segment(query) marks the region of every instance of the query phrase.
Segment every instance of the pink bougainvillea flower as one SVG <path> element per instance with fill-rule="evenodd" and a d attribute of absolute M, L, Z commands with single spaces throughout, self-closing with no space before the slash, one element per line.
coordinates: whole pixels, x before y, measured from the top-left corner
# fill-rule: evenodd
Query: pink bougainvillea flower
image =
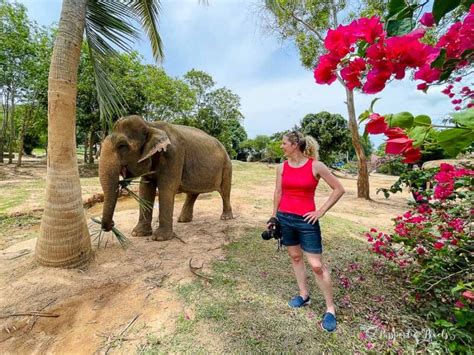
<path fill-rule="evenodd" d="M 434 197 L 439 200 L 444 200 L 448 198 L 453 193 L 454 189 L 454 185 L 453 181 L 448 183 L 441 183 L 437 185 L 436 186 L 434 190 Z"/>
<path fill-rule="evenodd" d="M 361 18 L 357 20 L 358 34 L 357 32 L 359 38 L 363 39 L 370 44 L 374 43 L 376 39 L 380 38 L 384 33 L 383 29 L 383 25 L 378 17 L 375 16 L 369 19 L 367 18 Z"/>
<path fill-rule="evenodd" d="M 403 154 L 403 155 L 405 159 L 402 160 L 403 163 L 414 163 L 421 159 L 422 155 L 421 151 L 419 147 L 411 147 L 413 148 L 408 148 Z"/>
<path fill-rule="evenodd" d="M 427 83 L 431 83 L 439 79 L 441 74 L 441 70 L 434 68 L 430 68 L 430 64 L 426 64 L 422 66 L 421 66 L 418 71 L 415 72 L 414 78 L 417 80 L 422 80 L 426 82 Z"/>
<path fill-rule="evenodd" d="M 418 245 L 415 250 L 416 250 L 417 254 L 421 256 L 422 255 L 426 254 L 427 250 L 422 245 Z"/>
<path fill-rule="evenodd" d="M 469 290 L 462 292 L 462 296 L 472 301 L 474 300 L 474 292 L 470 290 Z"/>
<path fill-rule="evenodd" d="M 457 301 L 456 301 L 454 305 L 456 306 L 454 307 L 460 308 L 464 308 L 465 305 L 459 300 Z"/>
<path fill-rule="evenodd" d="M 330 53 L 327 54 L 322 56 L 321 55 L 319 63 L 314 70 L 314 78 L 318 84 L 330 84 L 337 79 L 335 71 L 339 62 L 339 58 Z"/>
<path fill-rule="evenodd" d="M 347 26 L 339 25 L 335 30 L 329 29 L 326 37 L 324 41 L 325 46 L 328 50 L 330 52 L 342 58 L 351 51 L 352 45 L 356 42 L 357 38 L 355 35 L 355 29 L 356 25 L 355 21 Z"/>
<path fill-rule="evenodd" d="M 369 121 L 366 125 L 366 131 L 370 134 L 376 134 L 385 133 L 388 129 L 389 128 L 387 123 L 386 122 L 384 117 L 376 113 L 374 113 L 369 116 Z"/>
<path fill-rule="evenodd" d="M 356 58 L 349 63 L 349 65 L 341 70 L 341 75 L 345 82 L 349 90 L 353 90 L 354 88 L 358 88 L 362 86 L 360 79 L 361 72 L 365 70 L 366 66 L 365 60 L 361 58 Z"/>
<path fill-rule="evenodd" d="M 366 82 L 362 89 L 363 92 L 369 94 L 374 94 L 379 92 L 383 90 L 387 81 L 390 79 L 391 73 L 390 69 L 379 69 L 375 68 L 370 70 L 367 76 Z"/>
<path fill-rule="evenodd" d="M 433 245 L 433 247 L 437 250 L 439 250 L 443 248 L 444 247 L 444 243 L 437 241 L 439 242 L 435 242 Z"/>
<path fill-rule="evenodd" d="M 424 13 L 420 20 L 420 23 L 427 27 L 432 27 L 434 24 L 434 18 L 432 13 L 428 12 Z"/>
<path fill-rule="evenodd" d="M 358 337 L 360 340 L 364 340 L 368 338 L 367 337 L 366 333 L 362 332 L 360 332 Z"/>
<path fill-rule="evenodd" d="M 402 128 L 398 127 L 391 127 L 393 128 L 389 128 L 385 133 L 386 136 L 391 139 L 395 138 L 399 138 L 406 137 L 406 133 L 405 132 Z"/>
<path fill-rule="evenodd" d="M 387 140 L 386 146 L 385 150 L 386 154 L 393 154 L 397 155 L 402 153 L 408 149 L 413 147 L 412 146 L 413 141 L 409 138 L 405 136 L 406 137 L 395 138 Z"/>
<path fill-rule="evenodd" d="M 428 85 L 425 83 L 421 83 L 417 85 L 417 89 L 422 91 L 426 91 L 428 89 Z"/>

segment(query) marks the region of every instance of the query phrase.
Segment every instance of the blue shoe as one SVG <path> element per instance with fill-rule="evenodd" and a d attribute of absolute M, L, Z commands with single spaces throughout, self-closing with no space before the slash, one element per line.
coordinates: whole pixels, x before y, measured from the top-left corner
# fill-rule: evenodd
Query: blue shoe
<path fill-rule="evenodd" d="M 328 332 L 332 332 L 336 330 L 337 324 L 336 318 L 335 315 L 329 312 L 328 312 L 324 314 L 321 324 L 321 328 L 326 331 Z"/>
<path fill-rule="evenodd" d="M 306 300 L 301 296 L 298 295 L 298 296 L 293 297 L 288 303 L 288 305 L 292 308 L 297 308 L 305 306 L 310 304 L 311 303 L 309 294 L 306 299 Z"/>

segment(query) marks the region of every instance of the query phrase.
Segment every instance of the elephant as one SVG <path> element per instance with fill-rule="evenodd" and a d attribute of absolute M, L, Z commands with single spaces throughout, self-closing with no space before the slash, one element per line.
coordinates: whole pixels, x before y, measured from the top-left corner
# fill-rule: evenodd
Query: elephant
<path fill-rule="evenodd" d="M 152 236 L 152 240 L 168 240 L 174 237 L 173 226 L 173 215 L 175 195 L 180 192 L 187 193 L 186 198 L 177 222 L 192 222 L 194 203 L 200 193 L 218 191 L 222 197 L 223 209 L 220 219 L 227 220 L 233 218 L 230 200 L 232 173 L 231 161 L 224 147 L 218 140 L 197 128 L 174 124 L 162 121 L 148 122 L 137 114 L 120 118 L 115 124 L 112 133 L 103 140 L 99 162 L 99 176 L 104 195 L 103 215 L 101 223 L 103 231 L 110 231 L 114 225 L 113 216 L 118 196 L 120 175 L 125 179 L 140 177 L 139 197 L 154 204 L 157 187 L 159 192 L 159 227 L 153 232 L 152 227 L 152 210 L 140 209 L 138 222 L 132 232 L 132 236 Z"/>

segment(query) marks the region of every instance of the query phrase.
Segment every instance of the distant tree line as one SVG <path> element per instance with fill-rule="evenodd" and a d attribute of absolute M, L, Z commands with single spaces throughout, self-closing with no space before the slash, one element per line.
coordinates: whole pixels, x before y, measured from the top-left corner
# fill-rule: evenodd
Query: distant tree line
<path fill-rule="evenodd" d="M 163 121 L 197 127 L 220 140 L 232 158 L 241 160 L 279 162 L 283 157 L 280 145 L 284 132 L 277 132 L 270 136 L 261 135 L 249 140 L 243 124 L 240 97 L 225 87 L 216 87 L 216 83 L 210 74 L 193 68 L 180 78 L 169 76 L 162 68 L 144 63 L 143 58 L 134 51 L 107 62 L 106 73 L 114 84 L 115 91 L 121 95 L 125 113 L 142 115 L 147 121 Z M 55 27 L 45 28 L 28 19 L 25 6 L 0 0 L 0 28 L 2 35 L 2 49 L 0 53 L 0 74 L 2 111 L 0 115 L 0 163 L 13 163 L 13 153 L 18 154 L 17 164 L 21 165 L 22 154 L 31 154 L 34 147 L 47 147 L 47 103 L 48 73 L 55 32 Z M 100 149 L 100 143 L 118 116 L 106 123 L 100 116 L 98 93 L 88 43 L 83 42 L 78 79 L 76 136 L 86 163 L 93 163 Z M 313 136 L 319 141 L 321 160 L 329 164 L 353 158 L 355 153 L 352 147 L 347 121 L 342 116 L 321 112 L 306 115 L 295 128 Z"/>

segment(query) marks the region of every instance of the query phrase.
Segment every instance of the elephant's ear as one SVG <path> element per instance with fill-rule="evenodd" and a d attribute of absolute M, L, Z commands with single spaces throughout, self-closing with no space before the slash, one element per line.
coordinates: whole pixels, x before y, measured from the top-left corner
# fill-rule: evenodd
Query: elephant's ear
<path fill-rule="evenodd" d="M 166 151 L 168 145 L 172 144 L 171 143 L 168 136 L 166 132 L 162 130 L 150 127 L 148 133 L 148 137 L 143 149 L 142 155 L 138 162 L 140 162 L 150 157 L 157 152 Z"/>

